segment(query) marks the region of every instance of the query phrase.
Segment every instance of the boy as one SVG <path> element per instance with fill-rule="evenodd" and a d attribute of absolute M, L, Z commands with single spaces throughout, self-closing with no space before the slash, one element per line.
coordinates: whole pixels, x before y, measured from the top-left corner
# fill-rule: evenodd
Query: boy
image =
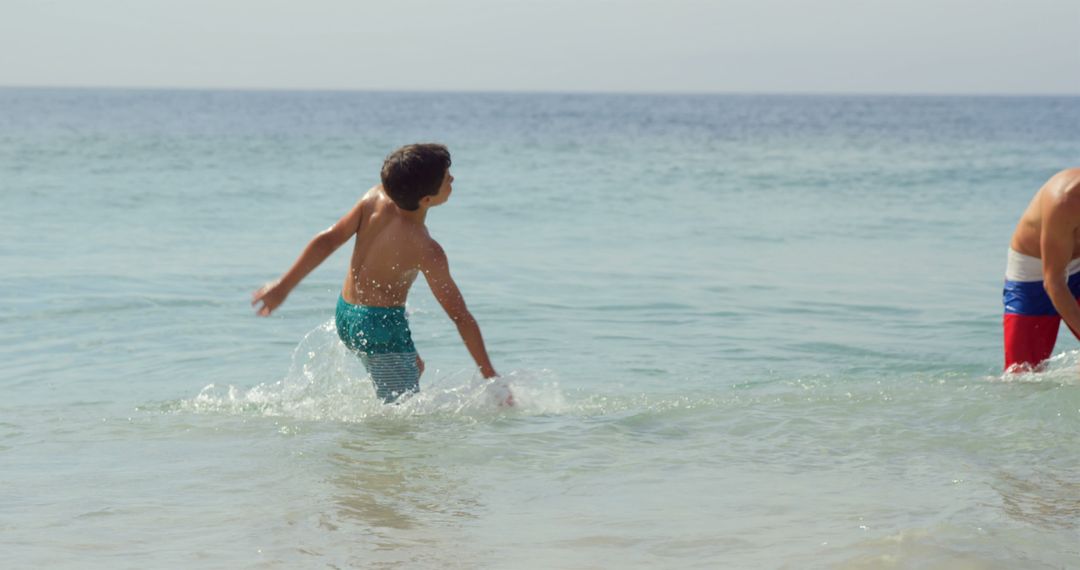
<path fill-rule="evenodd" d="M 437 144 L 414 144 L 397 149 L 385 159 L 381 172 L 381 184 L 369 190 L 350 211 L 331 227 L 314 237 L 291 268 L 279 279 L 254 292 L 252 304 L 263 303 L 257 309 L 260 316 L 270 315 L 302 279 L 352 236 L 356 237 L 350 265 L 337 305 L 336 322 L 339 337 L 349 348 L 358 353 L 374 382 L 377 396 L 388 404 L 406 394 L 417 392 L 424 365 L 413 344 L 404 308 L 409 288 L 422 271 L 436 299 L 456 325 L 465 345 L 486 380 L 497 376 L 487 354 L 480 330 L 450 274 L 447 257 L 440 245 L 429 235 L 425 222 L 428 209 L 447 202 L 452 191 L 451 158 L 445 146 Z M 503 404 L 513 405 L 511 396 Z"/>

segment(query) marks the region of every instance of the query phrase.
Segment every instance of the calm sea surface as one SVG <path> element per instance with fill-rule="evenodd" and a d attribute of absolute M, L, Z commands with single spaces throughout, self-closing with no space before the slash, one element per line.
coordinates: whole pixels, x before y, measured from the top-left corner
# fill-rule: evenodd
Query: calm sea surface
<path fill-rule="evenodd" d="M 1034 192 L 1054 171 L 1080 163 L 1080 98 L 670 96 L 235 92 L 6 89 L 0 93 L 0 562 L 3 568 L 1080 568 L 1080 355 L 1066 330 L 1048 374 L 1001 378 L 1000 292 L 1011 227 Z M 346 212 L 376 180 L 383 157 L 396 146 L 417 141 L 443 141 L 454 154 L 455 196 L 427 218 L 520 406 L 512 411 L 494 406 L 449 320 L 420 279 L 407 306 L 417 346 L 428 365 L 420 396 L 398 407 L 379 404 L 360 364 L 337 340 L 331 316 L 348 259 L 346 246 L 309 277 L 272 319 L 257 319 L 248 305 L 250 292 L 285 271 L 311 237 Z"/>

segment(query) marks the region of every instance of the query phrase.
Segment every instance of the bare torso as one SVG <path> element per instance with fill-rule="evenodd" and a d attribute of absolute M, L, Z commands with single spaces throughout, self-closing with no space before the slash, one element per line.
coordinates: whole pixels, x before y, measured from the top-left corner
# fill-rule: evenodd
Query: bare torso
<path fill-rule="evenodd" d="M 434 243 L 425 226 L 411 218 L 394 204 L 380 187 L 375 187 L 364 197 L 360 223 L 357 231 L 348 274 L 342 287 L 342 295 L 347 302 L 360 305 L 387 307 L 404 305 L 410 288 L 417 276 L 424 255 Z"/>
<path fill-rule="evenodd" d="M 1010 247 L 1017 252 L 1042 259 L 1041 241 L 1043 230 L 1044 216 L 1050 208 L 1067 207 L 1080 199 L 1080 169 L 1069 169 L 1061 172 L 1051 178 L 1036 194 L 1020 218 L 1011 240 Z M 1073 233 L 1073 259 L 1080 258 L 1080 219 L 1073 223 L 1077 228 Z"/>

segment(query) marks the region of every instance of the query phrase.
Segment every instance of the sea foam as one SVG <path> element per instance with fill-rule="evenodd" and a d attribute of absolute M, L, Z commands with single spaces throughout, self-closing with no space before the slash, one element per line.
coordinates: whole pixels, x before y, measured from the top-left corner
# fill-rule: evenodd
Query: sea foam
<path fill-rule="evenodd" d="M 477 419 L 498 417 L 508 414 L 559 414 L 566 409 L 565 399 L 551 370 L 513 370 L 493 381 L 485 380 L 474 370 L 462 369 L 448 372 L 429 367 L 421 379 L 421 392 L 391 405 L 384 404 L 376 396 L 370 379 L 360 362 L 338 339 L 333 318 L 306 334 L 294 350 L 289 370 L 282 379 L 248 388 L 213 383 L 206 386 L 195 396 L 179 403 L 180 410 L 198 413 L 219 413 L 291 418 L 313 421 L 334 421 L 355 422 L 374 417 L 393 417 L 451 415 Z M 513 394 L 514 406 L 504 406 L 508 394 Z"/>

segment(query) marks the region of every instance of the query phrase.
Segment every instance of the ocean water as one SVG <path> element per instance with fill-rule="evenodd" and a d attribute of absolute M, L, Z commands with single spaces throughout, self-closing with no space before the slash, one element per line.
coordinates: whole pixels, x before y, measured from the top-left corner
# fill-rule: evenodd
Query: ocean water
<path fill-rule="evenodd" d="M 1000 294 L 1006 248 L 1015 221 L 1035 190 L 1057 170 L 1080 163 L 1080 98 L 596 95 L 64 90 L 0 89 L 0 563 L 3 568 L 997 568 L 1080 568 L 1080 352 L 1066 329 L 1047 374 L 1001 377 Z M 408 305 L 415 341 L 428 366 L 419 396 L 397 407 L 379 404 L 360 364 L 337 340 L 331 316 L 349 256 L 341 250 L 310 275 L 271 319 L 256 319 L 248 303 L 251 291 L 285 271 L 312 235 L 336 221 L 376 180 L 383 156 L 400 144 L 431 140 L 446 143 L 454 154 L 455 196 L 427 217 L 519 407 L 498 408 L 422 278 Z"/>

